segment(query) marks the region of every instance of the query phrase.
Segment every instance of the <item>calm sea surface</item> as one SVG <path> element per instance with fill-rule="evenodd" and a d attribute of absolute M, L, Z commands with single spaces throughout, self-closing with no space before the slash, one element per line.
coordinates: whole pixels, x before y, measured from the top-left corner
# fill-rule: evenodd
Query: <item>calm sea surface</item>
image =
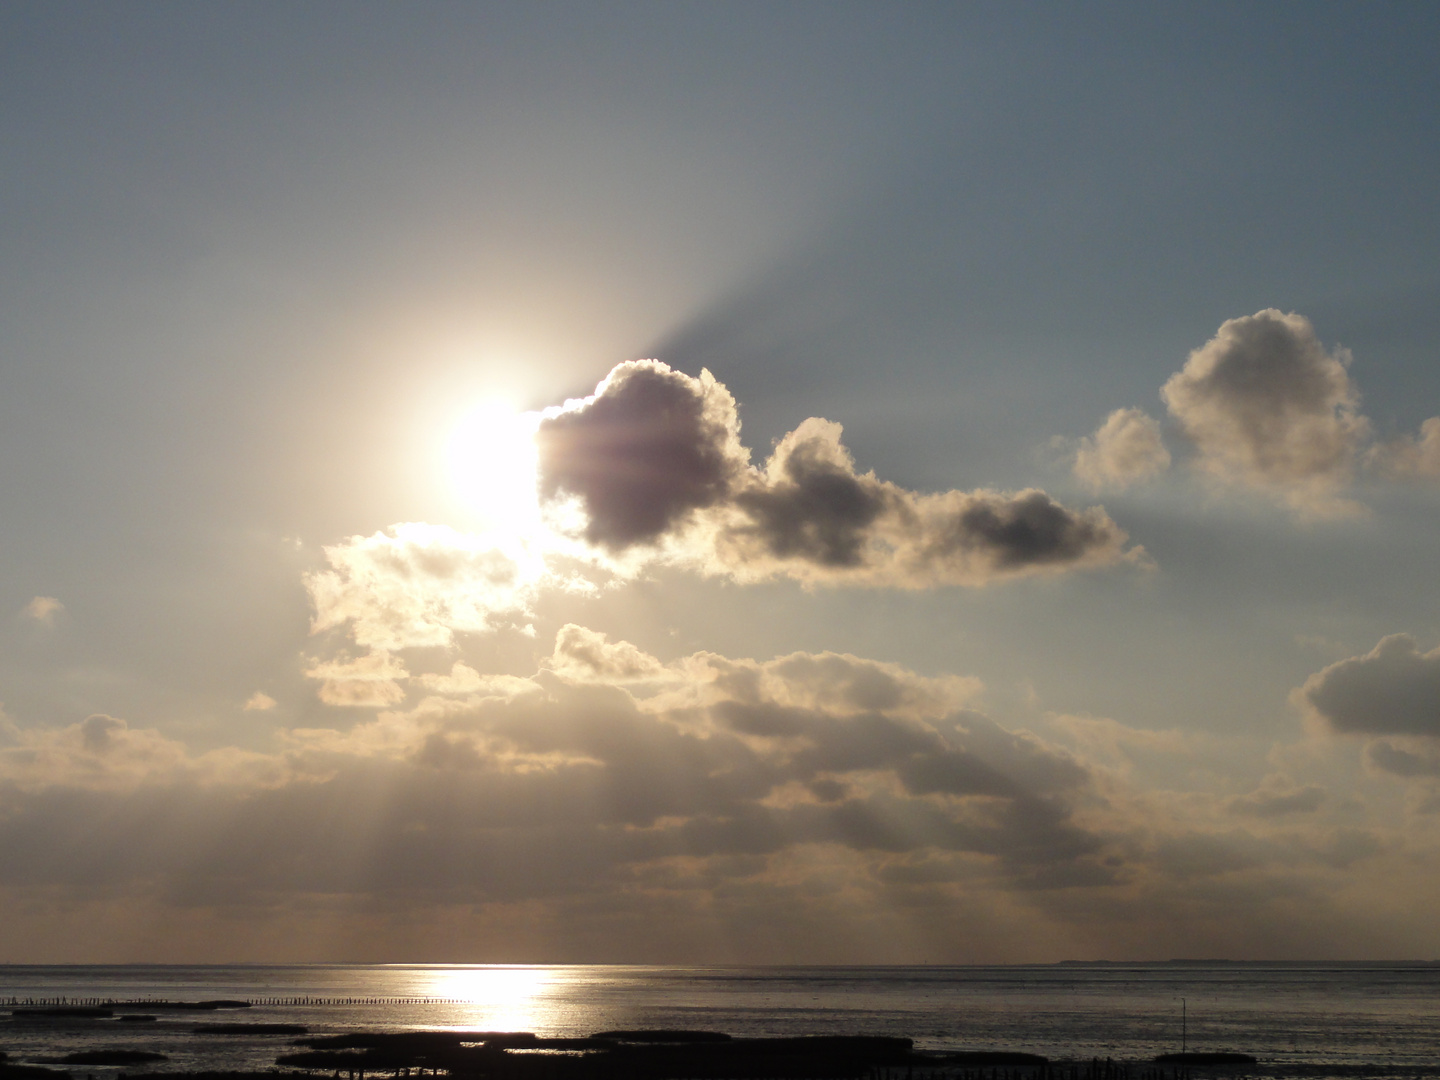
<path fill-rule="evenodd" d="M 0 966 L 0 999 L 286 999 L 237 1012 L 165 1014 L 154 1023 L 12 1019 L 0 1004 L 0 1046 L 16 1061 L 98 1047 L 156 1049 L 170 1056 L 169 1069 L 268 1068 L 290 1040 L 283 1037 L 194 1035 L 199 1022 L 303 1023 L 316 1034 L 358 1030 L 451 1029 L 522 1031 L 565 1036 L 636 1027 L 710 1029 L 738 1035 L 887 1034 L 911 1036 L 922 1049 L 1019 1049 L 1059 1059 L 1143 1059 L 1181 1047 L 1183 1011 L 1189 1049 L 1245 1051 L 1278 1068 L 1301 1062 L 1346 1067 L 1368 1064 L 1405 1071 L 1434 1066 L 1440 1076 L 1440 965 L 1117 964 L 971 967 L 744 967 L 730 968 L 571 966 Z M 320 1004 L 293 1001 L 303 999 L 432 999 L 425 1004 Z M 83 1068 L 101 1080 L 117 1070 Z"/>

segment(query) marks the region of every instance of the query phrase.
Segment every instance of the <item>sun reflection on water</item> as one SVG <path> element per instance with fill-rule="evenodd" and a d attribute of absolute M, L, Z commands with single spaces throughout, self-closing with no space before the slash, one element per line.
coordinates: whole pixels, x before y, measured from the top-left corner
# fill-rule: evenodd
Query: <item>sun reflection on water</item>
<path fill-rule="evenodd" d="M 547 1032 L 553 1025 L 554 999 L 565 982 L 563 969 L 528 966 L 483 965 L 433 968 L 424 974 L 424 996 L 457 1002 L 456 1026 L 474 1030 Z"/>

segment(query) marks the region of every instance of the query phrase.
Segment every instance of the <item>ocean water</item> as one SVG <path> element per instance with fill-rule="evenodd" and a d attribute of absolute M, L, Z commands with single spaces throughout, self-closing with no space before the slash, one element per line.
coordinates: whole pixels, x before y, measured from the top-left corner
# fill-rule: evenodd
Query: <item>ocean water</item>
<path fill-rule="evenodd" d="M 266 1069 L 288 1048 L 290 1037 L 196 1035 L 197 1024 L 223 1022 L 302 1023 L 314 1033 L 450 1029 L 534 1032 L 543 1036 L 576 1036 L 619 1027 L 714 1029 L 736 1035 L 879 1034 L 910 1036 L 920 1048 L 939 1050 L 1021 1049 L 1059 1060 L 1144 1060 L 1180 1048 L 1250 1052 L 1277 1075 L 1308 1071 L 1315 1075 L 1440 1075 L 1440 964 L 1151 964 L 877 967 L 672 967 L 364 965 L 282 966 L 0 966 L 0 1048 L 19 1061 L 102 1047 L 159 1050 L 171 1059 L 158 1069 Z M 10 1000 L 250 1000 L 263 1003 L 244 1011 L 158 1013 L 155 1023 L 10 1017 Z M 106 1080 L 119 1069 L 75 1068 Z"/>

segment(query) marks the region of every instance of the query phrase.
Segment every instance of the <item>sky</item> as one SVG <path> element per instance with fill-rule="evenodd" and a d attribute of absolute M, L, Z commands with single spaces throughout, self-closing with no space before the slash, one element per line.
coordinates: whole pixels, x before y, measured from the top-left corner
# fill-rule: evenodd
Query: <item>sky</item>
<path fill-rule="evenodd" d="M 1439 10 L 1429 5 L 1300 3 L 319 3 L 0 4 L 0 962 L 955 963 L 1169 959 L 1437 959 L 1440 870 L 1440 208 Z"/>

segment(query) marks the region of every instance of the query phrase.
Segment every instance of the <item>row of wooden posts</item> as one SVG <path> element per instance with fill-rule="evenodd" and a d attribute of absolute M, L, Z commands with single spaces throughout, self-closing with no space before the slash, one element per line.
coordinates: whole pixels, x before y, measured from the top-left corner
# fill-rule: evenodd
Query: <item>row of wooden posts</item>
<path fill-rule="evenodd" d="M 370 1005 L 386 1006 L 407 1005 L 460 1005 L 471 1004 L 469 1000 L 432 997 L 409 997 L 341 998 L 298 996 L 294 997 L 262 997 L 243 1000 L 248 1004 L 258 1006 L 347 1006 Z M 0 998 L 0 1004 L 13 1007 L 140 1007 L 151 1006 L 158 1007 L 173 1006 L 175 1002 L 159 999 L 76 998 L 68 997 L 42 998 L 11 998 Z"/>

